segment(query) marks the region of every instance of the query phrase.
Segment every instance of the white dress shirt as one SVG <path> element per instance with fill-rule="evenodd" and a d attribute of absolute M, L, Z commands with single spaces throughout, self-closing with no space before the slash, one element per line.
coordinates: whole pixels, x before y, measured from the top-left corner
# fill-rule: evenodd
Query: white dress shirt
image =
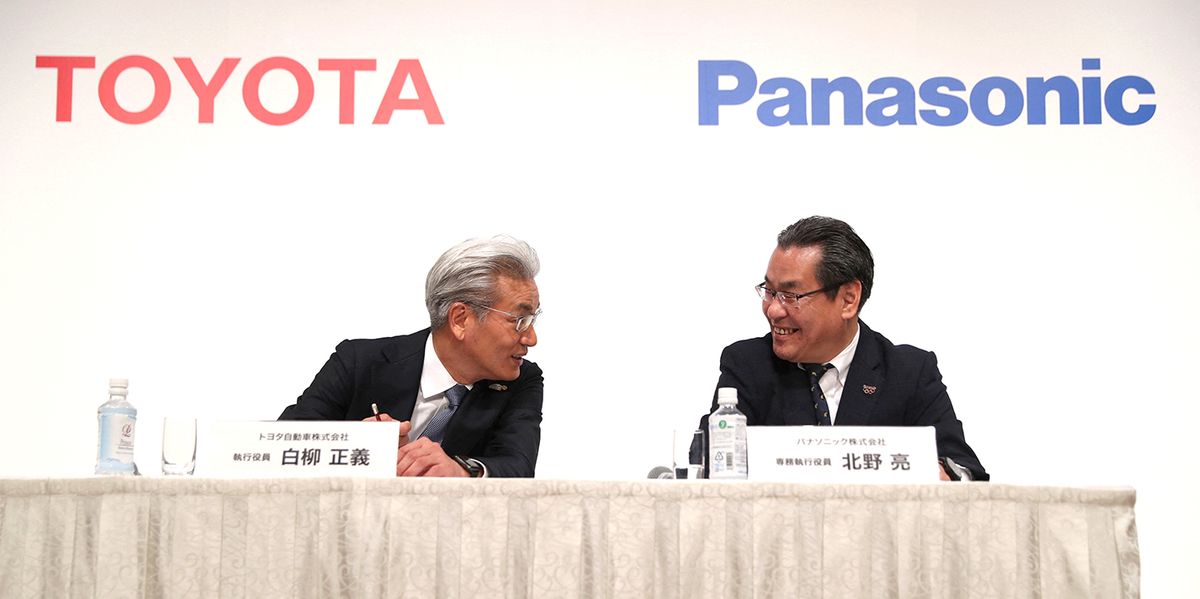
<path fill-rule="evenodd" d="M 836 417 L 841 395 L 847 379 L 850 366 L 855 354 L 861 331 L 860 326 L 848 346 L 828 362 L 834 367 L 824 372 L 819 382 L 826 399 L 829 409 L 831 423 L 836 423 Z M 803 368 L 798 363 L 797 367 Z"/>
<path fill-rule="evenodd" d="M 433 346 L 433 337 L 432 332 L 427 339 L 420 385 L 410 422 L 411 428 L 408 439 L 413 440 L 418 439 L 435 414 L 448 407 L 449 402 L 445 392 L 458 383 L 453 378 L 437 356 Z M 472 385 L 463 385 L 470 391 Z"/>

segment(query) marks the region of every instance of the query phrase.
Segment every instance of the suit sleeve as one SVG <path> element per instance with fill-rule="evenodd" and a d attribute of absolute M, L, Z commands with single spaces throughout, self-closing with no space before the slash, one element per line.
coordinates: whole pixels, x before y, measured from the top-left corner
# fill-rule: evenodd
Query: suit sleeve
<path fill-rule="evenodd" d="M 493 427 L 490 437 L 481 455 L 469 456 L 484 464 L 489 477 L 533 477 L 538 456 L 544 385 L 542 371 L 535 364 L 529 364 L 527 374 L 519 379 L 519 386 L 508 399 L 506 408 Z"/>
<path fill-rule="evenodd" d="M 335 351 L 314 378 L 311 384 L 298 398 L 296 403 L 284 409 L 277 420 L 345 420 L 354 391 L 354 377 L 356 356 L 353 344 L 345 339 L 337 347 Z"/>
<path fill-rule="evenodd" d="M 721 370 L 708 412 L 701 417 L 698 426 L 702 433 L 700 441 L 694 439 L 689 451 L 689 458 L 695 463 L 707 463 L 706 457 L 708 452 L 708 424 L 709 416 L 717 407 L 717 394 L 719 389 L 725 387 L 735 388 L 738 393 L 738 408 L 747 418 L 748 425 L 760 425 L 762 417 L 759 412 L 759 403 L 756 392 L 747 382 L 748 378 L 753 380 L 754 375 L 744 363 L 737 344 L 726 347 L 722 352 L 719 365 Z"/>
<path fill-rule="evenodd" d="M 960 465 L 970 470 L 975 480 L 984 482 L 990 478 L 975 453 L 966 442 L 962 424 L 955 414 L 946 386 L 942 380 L 936 357 L 932 352 L 927 352 L 928 358 L 922 365 L 918 380 L 918 387 L 913 401 L 910 405 L 909 421 L 911 426 L 934 426 L 939 457 L 948 457 Z"/>
<path fill-rule="evenodd" d="M 736 351 L 736 345 L 731 345 L 723 350 L 720 361 L 720 374 L 709 410 L 709 414 L 717 408 L 717 393 L 720 388 L 727 387 L 736 389 L 738 393 L 738 408 L 747 418 L 747 422 L 751 425 L 758 425 L 761 421 L 762 416 L 757 409 L 768 398 L 760 398 L 761 390 L 752 387 L 746 380 L 754 380 L 755 375 L 743 363 L 740 352 Z M 702 422 L 706 423 L 707 417 Z M 758 375 L 760 379 L 765 377 Z"/>

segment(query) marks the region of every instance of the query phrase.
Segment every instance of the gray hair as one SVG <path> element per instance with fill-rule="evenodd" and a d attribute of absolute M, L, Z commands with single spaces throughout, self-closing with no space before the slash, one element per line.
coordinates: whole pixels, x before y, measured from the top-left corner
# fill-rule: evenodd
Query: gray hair
<path fill-rule="evenodd" d="M 487 312 L 484 306 L 490 306 L 496 301 L 495 288 L 497 277 L 506 276 L 522 280 L 532 280 L 539 272 L 540 262 L 536 251 L 526 243 L 506 235 L 498 235 L 489 239 L 469 239 L 452 247 L 440 256 L 428 273 L 425 296 L 432 329 L 438 329 L 447 322 L 451 304 L 461 302 L 471 305 L 480 320 Z"/>

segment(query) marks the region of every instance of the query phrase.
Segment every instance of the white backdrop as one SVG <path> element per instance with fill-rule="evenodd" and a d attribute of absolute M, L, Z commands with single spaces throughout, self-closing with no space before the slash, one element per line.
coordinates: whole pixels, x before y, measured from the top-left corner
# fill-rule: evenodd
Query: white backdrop
<path fill-rule="evenodd" d="M 540 478 L 628 479 L 669 461 L 671 429 L 690 427 L 710 404 L 720 350 L 731 341 L 766 333 L 753 285 L 760 281 L 777 231 L 802 216 L 827 213 L 852 223 L 877 255 L 877 285 L 862 317 L 894 341 L 935 350 L 969 439 L 995 480 L 1015 483 L 1137 486 L 1146 596 L 1190 596 L 1200 592 L 1188 540 L 1200 537 L 1193 472 L 1197 337 L 1200 120 L 1197 115 L 1200 8 L 1189 2 L 1063 2 L 1008 6 L 919 2 L 549 2 L 261 3 L 60 2 L 52 6 L 21 0 L 0 5 L 0 90 L 0 374 L 6 383 L 0 476 L 86 476 L 92 471 L 96 412 L 111 376 L 131 378 L 131 400 L 140 410 L 138 461 L 155 465 L 160 416 L 173 411 L 214 418 L 272 419 L 303 390 L 340 339 L 409 333 L 428 324 L 421 296 L 425 272 L 442 249 L 465 238 L 504 232 L 526 239 L 542 254 L 540 342 L 530 355 L 547 372 Z M 904 78 L 915 85 L 934 76 L 956 77 L 970 86 L 987 77 L 1101 77 L 1136 75 L 1154 84 L 1155 116 L 1143 125 L 1061 125 L 1028 125 L 986 126 L 972 117 L 952 127 L 844 125 L 836 109 L 832 125 L 766 127 L 754 117 L 759 100 L 722 109 L 720 126 L 699 126 L 697 68 L 700 60 L 742 60 L 766 78 Z M 288 126 L 263 125 L 246 110 L 242 85 L 252 65 L 275 55 L 294 59 L 313 76 L 314 100 L 306 115 Z M 105 67 L 130 54 L 148 56 L 168 73 L 172 92 L 162 114 L 142 125 L 125 124 L 108 115 L 99 99 Z M 420 112 L 398 110 L 387 125 L 371 124 L 398 59 L 418 59 L 446 124 L 431 126 Z M 198 124 L 198 99 L 173 59 L 190 57 L 206 79 L 227 56 L 242 59 L 216 97 L 213 123 Z M 377 70 L 356 75 L 355 123 L 338 124 L 338 77 L 317 65 L 327 58 L 375 58 Z M 37 56 L 94 56 L 95 68 L 74 70 L 71 122 L 56 122 L 57 71 L 35 66 Z M 137 112 L 152 102 L 151 77 L 134 68 L 117 77 L 116 100 Z M 266 109 L 282 113 L 296 100 L 296 83 L 277 70 L 265 76 L 260 92 Z M 1101 71 L 1081 71 L 1083 58 L 1102 58 Z"/>

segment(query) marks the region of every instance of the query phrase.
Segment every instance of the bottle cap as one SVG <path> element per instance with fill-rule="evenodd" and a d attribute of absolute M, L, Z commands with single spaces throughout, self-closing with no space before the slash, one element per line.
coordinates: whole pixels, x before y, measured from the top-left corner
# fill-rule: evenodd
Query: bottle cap
<path fill-rule="evenodd" d="M 117 394 L 123 394 L 127 393 L 128 385 L 128 379 L 120 378 L 109 378 L 109 385 L 110 393 Z"/>
<path fill-rule="evenodd" d="M 718 389 L 717 394 L 717 401 L 718 405 L 736 405 L 738 400 L 737 389 L 729 387 L 723 387 Z"/>

